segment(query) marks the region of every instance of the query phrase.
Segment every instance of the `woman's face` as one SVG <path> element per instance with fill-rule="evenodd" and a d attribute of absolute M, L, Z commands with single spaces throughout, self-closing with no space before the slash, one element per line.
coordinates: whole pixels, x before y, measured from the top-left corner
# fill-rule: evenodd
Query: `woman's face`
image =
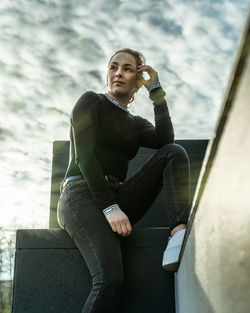
<path fill-rule="evenodd" d="M 109 66 L 107 76 L 107 83 L 109 92 L 114 96 L 118 98 L 126 100 L 130 100 L 136 90 L 140 88 L 140 81 L 138 77 L 136 60 L 134 56 L 128 53 L 120 52 L 115 55 L 111 60 Z"/>

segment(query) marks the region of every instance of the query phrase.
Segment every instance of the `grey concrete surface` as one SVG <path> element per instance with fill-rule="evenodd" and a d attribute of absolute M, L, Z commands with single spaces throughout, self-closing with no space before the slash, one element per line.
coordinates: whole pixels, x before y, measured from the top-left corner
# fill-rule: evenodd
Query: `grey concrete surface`
<path fill-rule="evenodd" d="M 201 170 L 203 174 L 196 195 L 188 233 L 185 240 L 180 268 L 175 278 L 176 290 L 176 307 L 177 313 L 246 313 L 250 312 L 250 281 L 249 277 L 250 269 L 250 155 L 250 19 L 248 19 L 229 84 L 213 140 L 206 156 L 206 162 Z"/>
<path fill-rule="evenodd" d="M 91 287 L 91 278 L 86 265 L 76 246 L 67 233 L 60 229 L 52 229 L 48 230 L 17 230 L 17 241 L 14 288 L 12 313 L 81 313 L 83 306 Z M 122 238 L 122 249 L 124 264 L 124 285 L 120 300 L 114 313 L 150 313 L 154 312 L 161 313 L 175 313 L 174 286 L 174 275 L 161 269 L 162 254 L 164 250 L 169 232 L 169 228 L 139 228 L 134 230 L 130 236 Z"/>

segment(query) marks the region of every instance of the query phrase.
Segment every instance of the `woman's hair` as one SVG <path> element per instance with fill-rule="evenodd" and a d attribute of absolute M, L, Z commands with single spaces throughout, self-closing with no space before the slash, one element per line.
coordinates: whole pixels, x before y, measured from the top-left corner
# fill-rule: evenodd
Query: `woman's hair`
<path fill-rule="evenodd" d="M 111 56 L 109 60 L 108 65 L 109 66 L 112 59 L 116 54 L 124 52 L 125 53 L 131 54 L 132 55 L 135 57 L 137 66 L 140 65 L 144 65 L 146 62 L 146 60 L 144 56 L 141 52 L 134 50 L 133 50 L 129 48 L 124 48 L 119 50 L 118 50 Z"/>
<path fill-rule="evenodd" d="M 128 48 L 124 48 L 117 50 L 110 58 L 108 64 L 108 68 L 110 64 L 112 59 L 116 54 L 121 53 L 126 53 L 130 54 L 135 57 L 137 66 L 141 65 L 145 65 L 146 64 L 146 60 L 144 56 L 141 52 Z M 133 96 L 130 100 L 129 103 L 133 102 L 134 98 L 134 94 Z"/>

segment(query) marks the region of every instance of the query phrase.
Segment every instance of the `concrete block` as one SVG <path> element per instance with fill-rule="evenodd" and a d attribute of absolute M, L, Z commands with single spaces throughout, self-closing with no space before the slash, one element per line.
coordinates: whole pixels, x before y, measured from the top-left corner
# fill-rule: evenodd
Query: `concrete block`
<path fill-rule="evenodd" d="M 17 230 L 17 236 L 16 257 L 12 313 L 81 313 L 83 306 L 91 287 L 91 278 L 85 263 L 74 243 L 65 231 L 57 229 L 49 230 Z M 154 312 L 161 313 L 175 313 L 174 288 L 174 275 L 161 269 L 162 254 L 165 248 L 169 232 L 169 228 L 138 228 L 128 237 L 122 239 L 122 248 L 124 263 L 124 286 L 118 306 L 114 313 L 150 313 Z"/>

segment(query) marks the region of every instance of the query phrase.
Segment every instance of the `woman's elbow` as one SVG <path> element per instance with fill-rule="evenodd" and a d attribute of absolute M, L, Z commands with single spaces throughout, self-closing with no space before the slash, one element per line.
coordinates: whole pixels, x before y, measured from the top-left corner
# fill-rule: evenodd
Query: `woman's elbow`
<path fill-rule="evenodd" d="M 163 146 L 165 144 L 169 144 L 174 143 L 175 138 L 174 133 L 171 133 L 167 135 L 163 143 Z"/>
<path fill-rule="evenodd" d="M 175 139 L 175 137 L 174 132 L 173 135 L 172 133 L 170 137 L 169 135 L 168 143 L 174 143 Z"/>

